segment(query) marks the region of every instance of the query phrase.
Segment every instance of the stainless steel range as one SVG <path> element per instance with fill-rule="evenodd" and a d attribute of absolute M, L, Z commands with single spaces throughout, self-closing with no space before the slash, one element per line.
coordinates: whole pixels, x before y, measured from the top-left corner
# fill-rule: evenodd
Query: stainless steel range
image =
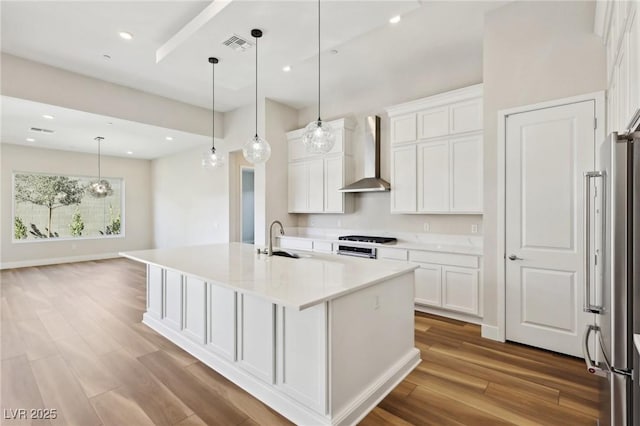
<path fill-rule="evenodd" d="M 337 254 L 369 258 L 375 259 L 377 256 L 377 248 L 369 246 L 352 245 L 345 243 L 338 246 Z M 389 244 L 393 244 L 397 242 L 397 238 L 369 236 L 349 235 L 347 236 L 340 236 L 339 240 L 344 241 L 348 241 L 362 243 Z"/>

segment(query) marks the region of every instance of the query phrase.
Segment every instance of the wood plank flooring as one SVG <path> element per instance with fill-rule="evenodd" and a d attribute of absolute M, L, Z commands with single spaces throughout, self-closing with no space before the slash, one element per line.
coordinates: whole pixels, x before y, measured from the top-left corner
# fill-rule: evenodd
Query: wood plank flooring
<path fill-rule="evenodd" d="M 0 274 L 2 419 L 2 425 L 42 424 L 126 426 L 161 425 L 165 426 L 238 425 L 285 425 L 291 423 L 235 385 L 141 323 L 145 302 L 145 270 L 142 265 L 123 259 L 6 270 Z M 511 343 L 504 344 L 480 338 L 479 326 L 423 314 L 415 313 L 415 345 L 421 350 L 423 362 L 362 421 L 361 425 L 595 425 L 598 378 L 588 375 L 581 360 Z M 47 408 L 57 410 L 57 419 L 9 419 L 9 410 Z"/>

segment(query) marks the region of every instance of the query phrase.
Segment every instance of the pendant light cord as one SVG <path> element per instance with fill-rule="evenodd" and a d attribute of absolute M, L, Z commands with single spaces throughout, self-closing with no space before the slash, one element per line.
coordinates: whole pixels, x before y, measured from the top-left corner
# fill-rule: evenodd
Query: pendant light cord
<path fill-rule="evenodd" d="M 321 115 L 320 111 L 321 99 L 321 90 L 320 86 L 321 76 L 321 40 L 320 42 L 321 34 L 321 29 L 320 31 L 321 26 L 320 9 L 320 0 L 318 0 L 318 122 L 321 122 Z"/>
<path fill-rule="evenodd" d="M 98 182 L 100 182 L 101 178 L 101 142 L 103 139 L 103 137 L 96 137 L 95 139 L 98 143 Z"/>
<path fill-rule="evenodd" d="M 211 65 L 211 152 L 214 153 L 216 152 L 216 97 L 216 64 L 212 62 Z"/>
<path fill-rule="evenodd" d="M 255 77 L 255 136 L 257 140 L 258 134 L 258 79 L 258 37 L 255 38 L 256 44 L 256 51 L 255 70 L 256 68 Z"/>

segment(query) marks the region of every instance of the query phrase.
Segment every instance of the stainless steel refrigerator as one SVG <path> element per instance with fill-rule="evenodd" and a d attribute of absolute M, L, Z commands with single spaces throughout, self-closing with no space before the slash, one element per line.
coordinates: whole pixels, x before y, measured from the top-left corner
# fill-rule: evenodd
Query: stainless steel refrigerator
<path fill-rule="evenodd" d="M 594 313 L 595 323 L 588 326 L 584 334 L 584 357 L 589 372 L 603 376 L 600 392 L 600 409 L 599 424 L 617 426 L 640 426 L 640 392 L 639 379 L 640 365 L 633 339 L 634 335 L 640 333 L 640 109 L 626 131 L 610 134 L 601 146 L 599 154 L 600 170 L 585 174 L 585 199 L 588 204 L 585 210 L 585 311 Z"/>

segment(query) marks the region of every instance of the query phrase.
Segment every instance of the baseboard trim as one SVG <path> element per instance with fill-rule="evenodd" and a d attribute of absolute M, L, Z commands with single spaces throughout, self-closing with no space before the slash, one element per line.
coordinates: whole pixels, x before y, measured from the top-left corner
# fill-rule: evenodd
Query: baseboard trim
<path fill-rule="evenodd" d="M 416 311 L 430 314 L 444 317 L 479 325 L 482 324 L 482 318 L 468 314 L 449 311 L 436 308 L 433 308 L 417 304 L 414 306 L 414 310 Z"/>
<path fill-rule="evenodd" d="M 11 262 L 4 262 L 0 263 L 0 270 L 9 269 L 28 267 L 48 265 L 68 263 L 109 259 L 121 257 L 115 252 L 113 253 L 108 253 L 85 255 L 72 256 L 66 257 L 37 259 Z"/>
<path fill-rule="evenodd" d="M 482 324 L 481 327 L 481 337 L 497 341 L 504 342 L 504 340 L 499 338 L 499 328 L 496 326 L 492 326 L 484 324 Z"/>

